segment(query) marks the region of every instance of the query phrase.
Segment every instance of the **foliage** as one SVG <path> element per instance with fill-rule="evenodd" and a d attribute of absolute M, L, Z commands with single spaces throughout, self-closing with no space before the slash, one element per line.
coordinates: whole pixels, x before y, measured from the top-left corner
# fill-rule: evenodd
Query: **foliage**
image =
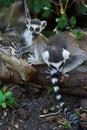
<path fill-rule="evenodd" d="M 31 8 L 33 8 L 36 13 L 38 13 L 44 9 L 44 11 L 43 16 L 48 17 L 50 15 L 50 11 L 49 11 L 51 7 L 51 2 L 50 4 L 49 0 L 27 0 L 28 4 L 28 6 L 29 4 Z"/>
<path fill-rule="evenodd" d="M 66 14 L 62 15 L 58 18 L 56 18 L 57 26 L 57 28 L 55 29 L 60 29 L 61 30 L 66 29 L 70 30 L 71 29 L 75 26 L 76 22 L 76 18 L 73 16 L 70 17 L 70 19 L 68 19 Z M 57 30 L 55 30 L 55 31 L 56 31 Z"/>
<path fill-rule="evenodd" d="M 66 121 L 65 120 L 63 124 L 65 128 L 71 128 L 71 126 L 70 122 Z"/>
<path fill-rule="evenodd" d="M 0 0 L 0 5 L 8 7 L 16 0 Z"/>
<path fill-rule="evenodd" d="M 79 28 L 78 28 L 75 33 L 74 33 L 78 40 L 79 40 L 85 35 L 81 29 Z"/>
<path fill-rule="evenodd" d="M 6 108 L 8 107 L 6 106 L 12 107 L 10 108 L 15 109 L 13 108 L 15 103 L 13 96 L 12 98 L 12 91 L 7 91 L 7 89 L 8 88 L 4 87 L 0 90 L 0 106 L 5 109 Z"/>
<path fill-rule="evenodd" d="M 53 87 L 47 87 L 47 90 L 49 94 L 53 92 L 53 90 L 54 92 Z"/>
<path fill-rule="evenodd" d="M 63 29 L 67 27 L 68 26 L 68 22 L 67 17 L 66 15 L 62 15 L 58 18 L 56 18 L 56 23 L 57 21 L 58 25 L 57 27 L 62 30 Z"/>
<path fill-rule="evenodd" d="M 27 2 L 29 9 L 34 10 L 32 11 L 35 16 L 35 17 L 39 15 L 39 13 L 41 17 L 49 18 L 55 14 L 55 18 L 57 23 L 55 28 L 54 31 L 55 32 L 57 33 L 58 31 L 63 30 L 70 30 L 76 26 L 76 18 L 75 16 L 67 17 L 67 13 L 66 12 L 68 5 L 69 2 L 65 1 L 65 5 L 62 0 L 57 1 L 55 0 L 27 0 Z M 84 2 L 83 0 L 82 1 L 80 0 L 80 13 L 83 15 L 87 15 L 87 6 Z M 0 5 L 8 7 L 9 6 L 14 2 L 18 0 L 0 0 Z M 78 29 L 78 33 L 77 31 L 76 34 L 75 34 L 79 40 L 83 35 L 81 31 L 81 30 Z"/>
<path fill-rule="evenodd" d="M 80 10 L 81 14 L 86 15 L 87 15 L 87 5 L 81 5 Z"/>

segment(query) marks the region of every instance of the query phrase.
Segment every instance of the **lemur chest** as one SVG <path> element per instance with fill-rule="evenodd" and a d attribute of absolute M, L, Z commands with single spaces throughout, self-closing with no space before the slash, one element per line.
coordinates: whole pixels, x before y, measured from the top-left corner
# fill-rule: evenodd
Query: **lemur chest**
<path fill-rule="evenodd" d="M 23 36 L 22 36 L 24 40 L 26 45 L 32 45 L 32 44 L 33 40 L 32 42 L 33 37 L 34 36 L 32 36 L 30 31 L 26 29 L 23 34 Z"/>

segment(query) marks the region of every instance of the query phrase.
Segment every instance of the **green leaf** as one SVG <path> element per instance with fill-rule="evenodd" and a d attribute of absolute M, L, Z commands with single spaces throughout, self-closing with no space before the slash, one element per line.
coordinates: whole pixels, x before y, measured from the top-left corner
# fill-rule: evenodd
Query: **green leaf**
<path fill-rule="evenodd" d="M 35 12 L 39 13 L 42 8 L 43 4 L 41 1 L 42 0 L 36 0 L 34 3 L 34 8 Z"/>
<path fill-rule="evenodd" d="M 45 10 L 43 14 L 43 17 L 47 17 L 46 18 L 50 16 L 51 13 L 50 10 Z"/>
<path fill-rule="evenodd" d="M 4 95 L 0 89 L 0 105 L 3 101 L 3 97 Z"/>
<path fill-rule="evenodd" d="M 80 13 L 84 15 L 86 14 L 87 10 L 87 5 L 83 6 L 85 5 L 81 5 L 80 8 Z"/>
<path fill-rule="evenodd" d="M 7 6 L 5 7 L 11 6 L 9 5 L 15 1 L 17 0 L 0 0 L 0 4 L 3 6 Z"/>
<path fill-rule="evenodd" d="M 11 2 L 11 0 L 3 0 L 1 1 L 3 6 L 9 6 Z"/>
<path fill-rule="evenodd" d="M 84 35 L 83 31 L 79 28 L 78 28 L 74 34 L 75 34 L 78 40 L 80 40 Z"/>
<path fill-rule="evenodd" d="M 72 16 L 69 21 L 73 28 L 75 26 L 76 22 L 76 18 L 73 16 Z"/>
<path fill-rule="evenodd" d="M 63 123 L 63 124 L 65 128 L 71 128 L 71 126 L 70 122 L 66 121 Z"/>
<path fill-rule="evenodd" d="M 53 88 L 54 87 L 48 87 L 47 89 L 48 93 L 50 93 L 54 91 Z"/>
<path fill-rule="evenodd" d="M 47 6 L 45 7 L 50 8 L 51 7 L 51 3 L 47 0 L 44 0 L 44 6 Z"/>
<path fill-rule="evenodd" d="M 34 4 L 34 0 L 27 0 L 28 5 L 33 5 Z"/>
<path fill-rule="evenodd" d="M 5 85 L 2 89 L 2 91 L 4 94 L 7 90 L 6 86 Z"/>
<path fill-rule="evenodd" d="M 10 91 L 9 91 L 5 93 L 5 95 L 7 99 L 11 97 L 12 96 L 12 92 Z"/>
<path fill-rule="evenodd" d="M 8 99 L 9 104 L 13 106 L 14 106 L 15 103 L 14 98 L 13 99 L 12 97 Z"/>
<path fill-rule="evenodd" d="M 58 28 L 62 30 L 63 29 L 67 27 L 68 23 L 67 16 L 65 15 L 63 15 L 59 18 L 55 20 L 58 21 Z"/>
<path fill-rule="evenodd" d="M 4 108 L 8 107 L 6 106 L 8 105 L 4 102 L 0 105 Z"/>

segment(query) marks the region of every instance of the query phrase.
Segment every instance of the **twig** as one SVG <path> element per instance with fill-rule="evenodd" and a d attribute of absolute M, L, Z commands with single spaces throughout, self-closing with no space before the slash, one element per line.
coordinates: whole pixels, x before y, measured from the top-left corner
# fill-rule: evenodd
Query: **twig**
<path fill-rule="evenodd" d="M 46 118 L 44 117 L 54 116 L 60 113 L 61 109 L 60 110 L 54 113 L 51 113 L 40 115 L 40 118 Z"/>
<path fill-rule="evenodd" d="M 14 11 L 16 4 L 15 2 L 13 5 L 12 3 L 12 7 L 9 20 L 7 27 L 5 31 L 7 31 L 11 24 L 11 22 Z"/>
<path fill-rule="evenodd" d="M 65 5 L 64 12 L 66 12 L 66 10 L 69 0 L 67 0 Z"/>
<path fill-rule="evenodd" d="M 74 0 L 70 3 L 71 4 L 66 7 L 68 8 L 70 7 L 74 4 L 75 0 Z"/>
<path fill-rule="evenodd" d="M 31 19 L 30 13 L 28 8 L 26 0 L 24 0 L 24 4 L 25 16 L 25 20 L 27 18 Z"/>

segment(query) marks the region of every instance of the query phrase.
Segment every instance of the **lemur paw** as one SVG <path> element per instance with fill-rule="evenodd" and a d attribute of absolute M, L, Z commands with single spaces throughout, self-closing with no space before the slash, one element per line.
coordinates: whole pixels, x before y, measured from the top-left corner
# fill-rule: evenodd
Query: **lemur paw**
<path fill-rule="evenodd" d="M 69 76 L 69 75 L 64 73 L 64 74 L 61 75 L 60 80 L 62 83 L 65 79 L 65 81 L 68 80 Z"/>
<path fill-rule="evenodd" d="M 22 53 L 20 48 L 19 50 L 15 52 L 15 56 L 18 58 L 21 58 L 22 57 Z"/>
<path fill-rule="evenodd" d="M 29 58 L 28 56 L 27 61 L 29 64 L 30 65 L 36 64 L 36 59 L 31 55 L 29 55 Z"/>

